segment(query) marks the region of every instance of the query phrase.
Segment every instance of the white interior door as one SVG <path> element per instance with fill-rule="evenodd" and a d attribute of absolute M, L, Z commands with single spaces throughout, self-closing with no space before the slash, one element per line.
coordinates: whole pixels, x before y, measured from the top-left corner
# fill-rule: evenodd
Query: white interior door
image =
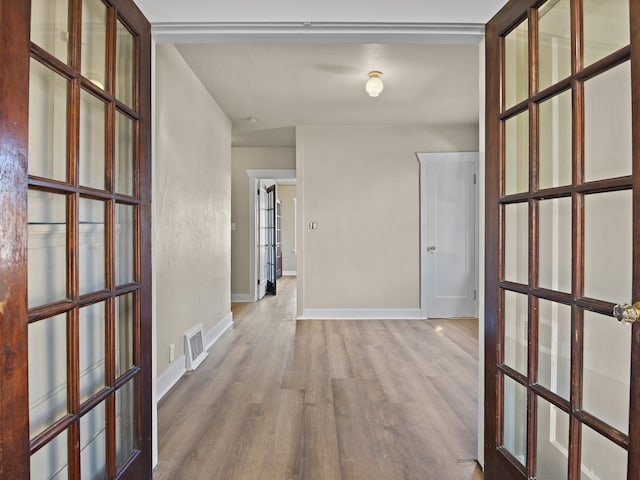
<path fill-rule="evenodd" d="M 476 180 L 477 153 L 440 153 L 438 154 L 419 154 L 424 167 L 425 204 L 421 206 L 426 212 L 426 230 L 422 236 L 421 247 L 426 267 L 422 274 L 422 280 L 426 288 L 426 313 L 429 318 L 475 317 L 477 313 L 476 308 L 477 289 L 476 280 Z"/>
<path fill-rule="evenodd" d="M 267 282 L 268 240 L 268 232 L 269 228 L 268 219 L 268 201 L 266 188 L 263 182 L 260 182 L 259 187 L 258 210 L 258 282 L 258 299 L 262 299 L 266 293 Z"/>

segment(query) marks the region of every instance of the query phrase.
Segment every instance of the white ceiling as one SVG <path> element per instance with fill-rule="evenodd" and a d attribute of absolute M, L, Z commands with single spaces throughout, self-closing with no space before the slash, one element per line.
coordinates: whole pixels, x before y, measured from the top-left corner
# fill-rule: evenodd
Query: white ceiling
<path fill-rule="evenodd" d="M 314 124 L 478 124 L 478 49 L 476 32 L 496 13 L 506 0 L 327 0 L 319 1 L 299 0 L 134 0 L 152 23 L 157 41 L 179 43 L 178 49 L 209 91 L 233 122 L 234 146 L 291 146 L 295 144 L 295 125 Z M 383 70 L 384 91 L 379 98 L 369 98 L 363 90 L 369 70 Z M 424 28 L 436 29 L 431 41 L 424 41 Z M 400 24 L 400 36 L 395 35 L 393 24 Z M 472 35 L 458 35 L 458 27 Z M 412 41 L 416 31 L 420 39 Z M 232 36 L 224 35 L 230 27 Z"/>
<path fill-rule="evenodd" d="M 165 22 L 356 22 L 376 22 L 449 23 L 466 23 L 485 24 L 500 8 L 507 0 L 307 0 L 173 0 L 134 0 L 152 23 Z"/>
<path fill-rule="evenodd" d="M 298 45 L 284 44 L 242 45 L 177 45 L 178 49 L 196 74 L 233 122 L 234 146 L 289 146 L 295 144 L 294 125 L 366 125 L 427 124 L 478 124 L 478 45 L 314 44 Z M 370 98 L 363 88 L 370 70 L 382 70 L 385 89 L 378 98 Z"/>

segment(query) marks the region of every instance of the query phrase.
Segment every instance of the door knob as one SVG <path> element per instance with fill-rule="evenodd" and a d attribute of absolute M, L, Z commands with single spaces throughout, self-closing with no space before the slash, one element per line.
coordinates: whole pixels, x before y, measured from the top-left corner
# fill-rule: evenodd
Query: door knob
<path fill-rule="evenodd" d="M 436 250 L 436 246 L 428 246 L 427 248 L 427 252 L 432 252 Z"/>
<path fill-rule="evenodd" d="M 628 323 L 632 323 L 640 321 L 640 302 L 636 302 L 636 303 L 632 305 L 626 304 L 619 304 L 615 306 L 613 310 L 613 314 L 616 319 L 621 322 Z"/>

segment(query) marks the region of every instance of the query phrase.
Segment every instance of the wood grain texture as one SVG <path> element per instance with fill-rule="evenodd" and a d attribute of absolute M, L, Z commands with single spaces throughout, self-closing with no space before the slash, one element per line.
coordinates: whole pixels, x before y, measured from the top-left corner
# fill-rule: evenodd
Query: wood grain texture
<path fill-rule="evenodd" d="M 475 461 L 477 438 L 477 320 L 407 321 L 295 321 L 295 279 L 283 277 L 279 283 L 278 295 L 253 304 L 233 304 L 235 326 L 219 340 L 204 363 L 196 371 L 183 378 L 158 406 L 159 463 L 153 475 L 156 480 L 183 478 L 250 480 L 296 479 L 301 480 L 478 480 L 484 478 Z"/>

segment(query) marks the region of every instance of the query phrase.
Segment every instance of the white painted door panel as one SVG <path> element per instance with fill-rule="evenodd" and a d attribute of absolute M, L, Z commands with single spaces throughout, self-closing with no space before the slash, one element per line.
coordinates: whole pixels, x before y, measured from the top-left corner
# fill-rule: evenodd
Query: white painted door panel
<path fill-rule="evenodd" d="M 474 317 L 476 313 L 476 187 L 475 183 L 476 167 L 475 158 L 453 158 L 449 154 L 443 158 L 431 158 L 425 163 L 426 171 L 426 238 L 423 238 L 422 253 L 426 259 L 427 317 L 434 318 Z"/>

